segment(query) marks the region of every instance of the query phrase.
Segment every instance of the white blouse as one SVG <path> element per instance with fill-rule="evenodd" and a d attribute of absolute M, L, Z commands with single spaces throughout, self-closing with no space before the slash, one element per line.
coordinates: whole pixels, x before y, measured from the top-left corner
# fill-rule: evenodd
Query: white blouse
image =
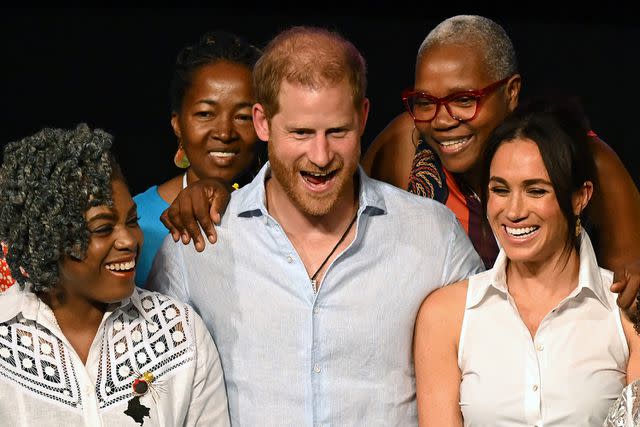
<path fill-rule="evenodd" d="M 462 376 L 460 388 L 460 404 L 466 426 L 558 426 L 602 426 L 609 407 L 618 397 L 626 382 L 626 369 L 629 352 L 614 294 L 608 290 L 612 282 L 612 273 L 597 266 L 595 255 L 588 236 L 584 232 L 581 237 L 579 277 L 576 289 L 544 317 L 533 339 L 521 318 L 506 285 L 506 257 L 502 250 L 492 270 L 470 277 L 465 310 L 459 346 L 458 363 Z"/>
<path fill-rule="evenodd" d="M 227 399 L 218 352 L 212 339 L 198 314 L 191 307 L 161 294 L 136 288 L 131 297 L 111 307 L 102 320 L 84 365 L 60 329 L 50 308 L 31 292 L 16 285 L 0 295 L 0 424 L 4 426 L 161 426 L 229 426 Z"/>

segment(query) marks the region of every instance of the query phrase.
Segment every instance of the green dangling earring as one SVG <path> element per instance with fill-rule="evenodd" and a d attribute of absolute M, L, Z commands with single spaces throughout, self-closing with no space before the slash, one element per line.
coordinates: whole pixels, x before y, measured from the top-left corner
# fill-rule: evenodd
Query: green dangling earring
<path fill-rule="evenodd" d="M 183 147 L 181 139 L 177 140 L 179 142 L 177 151 L 174 157 L 174 163 L 178 168 L 185 169 L 189 167 L 190 166 L 190 162 Z"/>

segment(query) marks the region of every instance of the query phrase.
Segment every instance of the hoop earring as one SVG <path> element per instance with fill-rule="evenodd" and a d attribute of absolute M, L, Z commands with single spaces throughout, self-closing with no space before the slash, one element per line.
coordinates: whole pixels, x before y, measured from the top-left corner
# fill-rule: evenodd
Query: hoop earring
<path fill-rule="evenodd" d="M 190 162 L 183 147 L 181 139 L 179 137 L 178 142 L 178 148 L 176 153 L 174 156 L 174 163 L 178 168 L 185 169 L 189 167 L 190 166 Z"/>
<path fill-rule="evenodd" d="M 420 130 L 419 132 L 414 122 L 414 127 L 412 131 L 412 135 L 411 136 L 412 142 L 415 148 L 418 148 L 419 145 L 425 141 L 421 138 Z M 417 130 L 418 137 L 416 142 L 415 134 Z"/>

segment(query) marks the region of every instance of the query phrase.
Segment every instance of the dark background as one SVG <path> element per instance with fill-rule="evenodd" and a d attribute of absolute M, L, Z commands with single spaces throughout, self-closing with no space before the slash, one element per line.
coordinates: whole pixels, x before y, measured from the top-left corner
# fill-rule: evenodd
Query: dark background
<path fill-rule="evenodd" d="M 219 28 L 232 31 L 261 47 L 280 30 L 295 24 L 321 25 L 337 30 L 354 42 L 368 61 L 369 95 L 372 106 L 362 151 L 401 109 L 400 90 L 412 85 L 416 51 L 428 31 L 444 18 L 461 13 L 474 13 L 488 16 L 503 25 L 512 38 L 518 54 L 525 98 L 540 91 L 557 90 L 580 97 L 596 132 L 615 149 L 636 182 L 640 186 L 640 161 L 636 158 L 640 117 L 640 27 L 630 11 L 616 5 L 615 10 L 587 9 L 559 14 L 552 6 L 520 4 L 520 12 L 505 12 L 514 8 L 433 8 L 426 2 L 366 2 L 345 4 L 317 3 L 317 9 L 238 2 L 237 7 L 127 8 L 90 8 L 4 9 L 0 15 L 0 34 L 3 47 L 2 74 L 2 125 L 0 129 L 0 145 L 24 137 L 46 126 L 71 127 L 80 121 L 105 129 L 116 136 L 114 147 L 134 194 L 179 173 L 171 161 L 177 145 L 169 124 L 168 85 L 175 56 L 184 44 L 194 42 L 203 31 Z"/>

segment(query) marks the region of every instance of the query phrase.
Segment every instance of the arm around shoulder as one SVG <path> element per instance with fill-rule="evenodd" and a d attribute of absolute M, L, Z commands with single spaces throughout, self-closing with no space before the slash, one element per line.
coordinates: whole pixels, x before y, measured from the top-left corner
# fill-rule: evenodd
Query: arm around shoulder
<path fill-rule="evenodd" d="M 441 288 L 431 293 L 422 304 L 417 317 L 414 336 L 414 354 L 419 422 L 419 426 L 462 426 L 463 421 L 459 403 L 461 375 L 457 361 L 458 345 L 461 331 L 468 280 L 460 282 Z"/>
<path fill-rule="evenodd" d="M 407 189 L 416 146 L 413 141 L 414 123 L 408 113 L 402 113 L 394 118 L 373 141 L 365 153 L 361 162 L 364 170 L 371 177 L 386 182 L 403 189 Z"/>
<path fill-rule="evenodd" d="M 640 195 L 638 189 L 619 157 L 608 145 L 598 138 L 591 138 L 591 144 L 596 165 L 599 187 L 594 193 L 592 202 L 591 217 L 597 228 L 599 245 L 597 249 L 599 264 L 606 268 L 614 270 L 636 261 L 640 260 Z"/>

